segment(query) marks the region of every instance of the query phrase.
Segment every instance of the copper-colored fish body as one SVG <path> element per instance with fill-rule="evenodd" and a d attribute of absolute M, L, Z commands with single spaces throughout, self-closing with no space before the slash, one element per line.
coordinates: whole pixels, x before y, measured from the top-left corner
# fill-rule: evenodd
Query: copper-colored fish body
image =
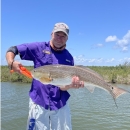
<path fill-rule="evenodd" d="M 43 77 L 48 77 L 45 81 L 49 83 L 49 84 L 56 85 L 66 85 L 71 84 L 71 80 L 73 76 L 78 76 L 81 81 L 84 81 L 85 87 L 91 92 L 93 92 L 96 86 L 97 87 L 103 89 L 109 92 L 112 96 L 115 99 L 121 95 L 127 92 L 129 92 L 125 90 L 112 85 L 107 83 L 103 78 L 101 75 L 94 71 L 86 67 L 84 68 L 79 67 L 75 66 L 62 65 L 58 64 L 56 65 L 47 65 L 40 67 L 37 68 L 31 71 L 31 73 L 32 77 L 40 81 L 40 78 Z M 42 83 L 44 84 L 44 81 L 42 80 L 43 81 Z M 54 80 L 51 80 L 52 79 Z"/>

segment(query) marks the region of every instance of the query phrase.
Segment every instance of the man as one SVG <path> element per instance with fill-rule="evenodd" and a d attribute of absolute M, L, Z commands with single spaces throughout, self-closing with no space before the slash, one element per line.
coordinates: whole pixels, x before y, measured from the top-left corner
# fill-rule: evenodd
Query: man
<path fill-rule="evenodd" d="M 49 85 L 45 85 L 34 79 L 33 79 L 29 93 L 30 98 L 29 107 L 30 108 L 29 113 L 28 121 L 27 130 L 51 130 L 49 129 L 56 130 L 70 130 L 72 129 L 71 122 L 71 117 L 69 108 L 68 104 L 68 100 L 70 96 L 67 90 L 71 88 L 75 88 L 84 87 L 84 82 L 80 81 L 78 77 L 74 76 L 72 79 L 72 83 L 61 88 L 58 87 L 53 85 L 47 84 Z M 56 23 L 53 30 L 51 34 L 51 40 L 48 42 L 43 42 L 27 43 L 15 46 L 9 48 L 6 54 L 6 56 L 7 62 L 10 68 L 11 69 L 12 69 L 16 72 L 21 73 L 19 67 L 23 65 L 18 61 L 14 61 L 15 56 L 18 54 L 20 55 L 21 59 L 25 60 L 29 60 L 33 61 L 34 65 L 34 69 L 35 68 L 46 65 L 53 64 L 60 64 L 69 65 L 73 66 L 74 64 L 73 58 L 69 52 L 66 48 L 66 43 L 68 39 L 69 31 L 69 27 L 64 23 Z"/>

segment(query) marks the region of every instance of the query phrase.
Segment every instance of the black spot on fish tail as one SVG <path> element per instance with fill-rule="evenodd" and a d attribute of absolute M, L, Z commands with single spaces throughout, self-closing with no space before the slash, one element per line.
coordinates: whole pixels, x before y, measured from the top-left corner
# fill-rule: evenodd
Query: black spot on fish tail
<path fill-rule="evenodd" d="M 128 92 L 128 93 L 130 92 L 124 89 L 120 88 L 119 88 L 115 86 L 110 86 L 110 90 L 112 90 L 110 92 L 111 94 L 115 99 L 124 94 Z"/>

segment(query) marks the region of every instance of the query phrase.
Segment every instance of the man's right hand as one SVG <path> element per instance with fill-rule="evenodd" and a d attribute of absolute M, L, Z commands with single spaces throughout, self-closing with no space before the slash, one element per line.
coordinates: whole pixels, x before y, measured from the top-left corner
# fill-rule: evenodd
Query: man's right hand
<path fill-rule="evenodd" d="M 23 66 L 20 62 L 16 61 L 13 61 L 12 65 L 12 69 L 14 73 L 15 72 L 22 74 L 20 68 L 20 67 L 24 67 Z"/>

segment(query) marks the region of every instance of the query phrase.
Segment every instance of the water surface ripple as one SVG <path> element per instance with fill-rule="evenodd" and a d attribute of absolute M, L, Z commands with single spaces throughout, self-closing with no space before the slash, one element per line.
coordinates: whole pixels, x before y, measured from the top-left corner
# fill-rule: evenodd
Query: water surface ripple
<path fill-rule="evenodd" d="M 83 88 L 84 89 L 78 89 L 74 90 L 74 89 L 69 90 L 70 95 L 71 93 L 70 104 L 73 130 L 130 130 L 130 93 L 128 93 L 119 97 L 116 101 L 118 108 L 117 108 L 113 99 L 110 94 L 109 95 L 106 91 L 96 88 L 94 92 L 95 93 L 90 93 L 87 89 Z M 7 82 L 2 82 L 1 85 L 1 115 L 2 113 L 1 120 L 1 130 L 24 130 L 26 129 L 26 125 L 28 114 L 28 92 L 30 88 L 30 84 L 11 83 Z M 130 91 L 130 85 L 123 85 L 119 84 L 116 86 L 126 89 Z"/>

